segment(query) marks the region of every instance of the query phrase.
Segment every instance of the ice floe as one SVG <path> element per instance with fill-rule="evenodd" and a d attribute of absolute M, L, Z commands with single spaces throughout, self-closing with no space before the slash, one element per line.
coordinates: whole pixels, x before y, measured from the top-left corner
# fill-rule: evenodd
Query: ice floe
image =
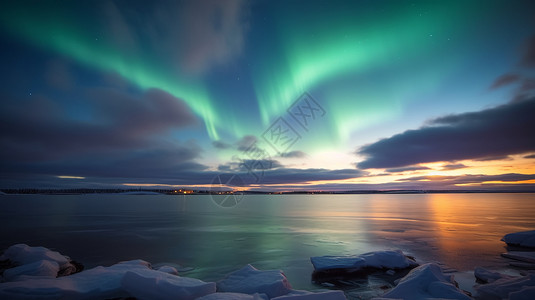
<path fill-rule="evenodd" d="M 281 296 L 289 293 L 292 288 L 285 275 L 279 270 L 258 270 L 249 264 L 241 269 L 229 274 L 223 279 L 217 282 L 217 292 L 235 292 L 248 294 L 261 293 L 265 294 L 270 298 Z"/>
<path fill-rule="evenodd" d="M 345 295 L 342 291 L 338 291 L 334 290 L 333 291 L 313 292 L 296 290 L 292 290 L 291 292 L 285 295 L 274 298 L 271 299 L 274 300 L 330 300 L 344 300 L 346 299 Z"/>
<path fill-rule="evenodd" d="M 5 282 L 0 284 L 0 299 L 99 299 L 121 297 L 135 297 L 139 299 L 167 299 L 171 297 L 178 299 L 193 299 L 216 291 L 215 283 L 207 283 L 197 279 L 181 277 L 158 271 L 152 270 L 148 262 L 141 260 L 134 260 L 116 264 L 109 267 L 101 266 L 68 276 L 53 278 L 30 279 L 22 281 Z"/>
<path fill-rule="evenodd" d="M 451 299 L 470 300 L 471 298 L 458 288 L 454 280 L 452 275 L 446 276 L 448 275 L 443 274 L 441 269 L 437 264 L 429 263 L 420 266 L 412 270 L 403 278 L 399 282 L 395 288 L 386 293 L 380 298 L 373 298 L 376 299 L 410 299 L 414 300 L 425 299 L 431 299 L 435 298 L 440 299 Z"/>
<path fill-rule="evenodd" d="M 520 246 L 527 247 L 535 248 L 535 230 L 531 230 L 533 231 L 526 231 L 506 234 L 501 240 L 510 245 Z"/>
<path fill-rule="evenodd" d="M 521 276 L 513 277 L 509 276 L 499 279 L 487 284 L 476 286 L 476 297 L 479 299 L 487 299 L 491 300 L 496 299 L 511 299 L 509 300 L 518 299 L 535 299 L 535 274 L 531 273 L 526 276 Z"/>
<path fill-rule="evenodd" d="M 381 269 L 402 269 L 415 267 L 418 265 L 415 260 L 407 256 L 400 250 L 388 250 L 384 251 L 378 251 L 366 253 L 355 256 L 325 256 L 311 257 L 310 259 L 316 272 L 321 271 L 323 272 L 333 270 L 345 270 L 349 272 L 358 272 L 366 268 Z"/>
<path fill-rule="evenodd" d="M 476 267 L 474 271 L 474 275 L 479 282 L 484 283 L 490 283 L 495 281 L 499 279 L 508 278 L 512 278 L 512 276 L 499 273 L 500 272 L 494 272 L 481 267 Z"/>

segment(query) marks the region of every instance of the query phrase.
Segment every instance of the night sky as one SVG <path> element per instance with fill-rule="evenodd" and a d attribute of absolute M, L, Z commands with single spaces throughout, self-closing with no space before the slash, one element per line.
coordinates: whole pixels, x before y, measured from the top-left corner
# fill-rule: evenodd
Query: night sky
<path fill-rule="evenodd" d="M 0 102 L 0 188 L 37 188 L 180 187 L 210 189 L 214 178 L 239 178 L 246 189 L 268 191 L 313 190 L 431 189 L 484 189 L 535 190 L 535 3 L 531 1 L 87 1 L 22 1 L 3 1 L 0 5 Z"/>

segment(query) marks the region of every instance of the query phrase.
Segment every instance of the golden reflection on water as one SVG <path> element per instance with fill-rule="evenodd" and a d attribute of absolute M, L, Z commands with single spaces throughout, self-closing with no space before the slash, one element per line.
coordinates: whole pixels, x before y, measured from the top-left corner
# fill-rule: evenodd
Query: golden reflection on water
<path fill-rule="evenodd" d="M 513 198 L 508 194 L 429 194 L 425 203 L 430 207 L 430 216 L 432 221 L 430 230 L 436 249 L 441 257 L 452 265 L 462 269 L 467 262 L 466 258 L 481 255 L 486 255 L 498 257 L 500 253 L 505 251 L 505 244 L 499 240 L 507 233 L 532 229 L 533 223 L 529 224 L 520 222 L 516 219 L 533 219 L 535 211 L 535 202 L 533 202 L 533 195 L 526 194 L 526 198 L 516 194 Z M 528 200 L 528 209 L 525 208 Z"/>

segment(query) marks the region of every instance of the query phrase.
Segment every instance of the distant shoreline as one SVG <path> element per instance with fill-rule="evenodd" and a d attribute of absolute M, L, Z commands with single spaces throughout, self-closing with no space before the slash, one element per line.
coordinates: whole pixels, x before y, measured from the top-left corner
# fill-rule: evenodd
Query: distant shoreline
<path fill-rule="evenodd" d="M 420 194 L 469 193 L 535 193 L 535 190 L 359 190 L 337 191 L 286 191 L 282 192 L 264 191 L 219 191 L 201 190 L 179 189 L 93 189 L 86 188 L 82 189 L 0 189 L 0 195 L 31 194 L 54 195 L 69 195 L 92 194 L 145 195 L 217 195 L 235 194 L 258 195 L 298 195 L 305 194 L 309 195 L 318 194 Z"/>

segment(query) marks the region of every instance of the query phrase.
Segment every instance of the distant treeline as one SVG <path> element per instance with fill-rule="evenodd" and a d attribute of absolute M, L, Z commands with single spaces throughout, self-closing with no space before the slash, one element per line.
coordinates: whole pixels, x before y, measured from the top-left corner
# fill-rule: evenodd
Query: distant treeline
<path fill-rule="evenodd" d="M 75 194 L 97 194 L 146 193 L 155 193 L 171 195 L 194 194 L 200 195 L 213 194 L 302 194 L 401 194 L 444 193 L 535 193 L 535 190 L 364 190 L 342 191 L 287 191 L 283 192 L 261 191 L 224 191 L 202 190 L 180 189 L 120 189 L 122 188 L 107 189 L 98 188 L 55 189 L 24 188 L 26 189 L 0 189 L 0 192 L 7 194 L 60 194 L 64 195 Z"/>

